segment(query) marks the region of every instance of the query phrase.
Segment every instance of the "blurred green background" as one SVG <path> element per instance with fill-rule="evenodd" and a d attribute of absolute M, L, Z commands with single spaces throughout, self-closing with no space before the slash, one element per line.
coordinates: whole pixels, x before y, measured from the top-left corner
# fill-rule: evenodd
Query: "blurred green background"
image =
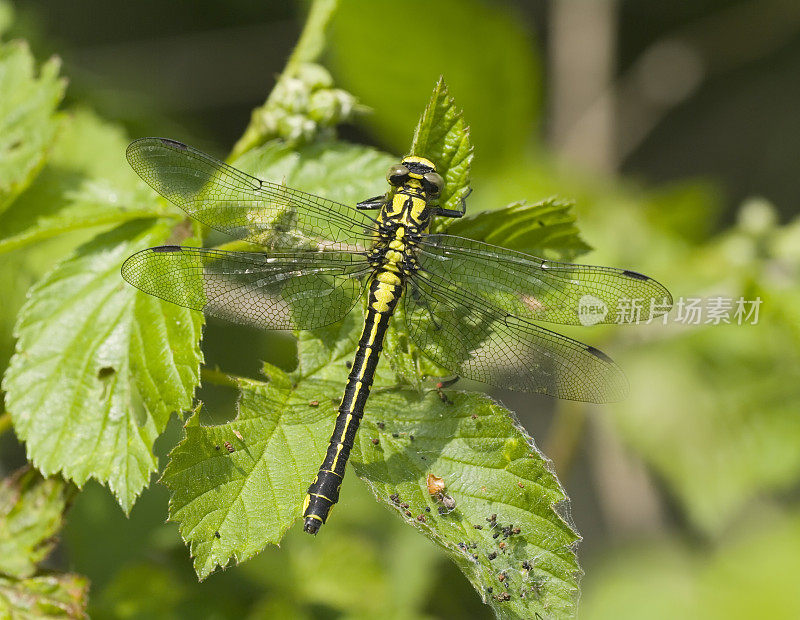
<path fill-rule="evenodd" d="M 655 0 L 341 1 L 324 58 L 337 83 L 372 109 L 361 120 L 340 130 L 342 137 L 404 155 L 417 119 L 438 76 L 443 73 L 471 128 L 475 154 L 471 210 L 492 209 L 520 199 L 535 201 L 554 194 L 575 200 L 582 237 L 596 249 L 580 260 L 641 270 L 666 284 L 676 298 L 762 299 L 758 325 L 682 325 L 673 313 L 667 324 L 574 331 L 574 335 L 607 351 L 624 366 L 633 386 L 630 399 L 615 406 L 584 406 L 497 392 L 551 459 L 572 501 L 572 516 L 584 539 L 578 551 L 585 574 L 579 615 L 587 618 L 800 618 L 800 506 L 800 239 L 798 166 L 800 147 L 800 4 L 793 0 L 701 0 L 667 3 Z M 327 535 L 313 541 L 294 530 L 282 546 L 198 584 L 175 526 L 165 523 L 167 491 L 154 484 L 126 519 L 107 491 L 92 483 L 76 499 L 52 567 L 83 573 L 91 579 L 91 617 L 316 618 L 491 617 L 460 573 L 423 538 L 394 520 L 352 476 Z M 91 1 L 72 3 L 40 0 L 15 3 L 16 17 L 6 38 L 27 38 L 39 61 L 58 53 L 69 81 L 65 109 L 89 109 L 125 128 L 130 136 L 167 135 L 224 157 L 247 125 L 251 110 L 264 102 L 300 31 L 306 6 L 287 2 Z M 207 364 L 255 377 L 258 358 L 292 368 L 293 340 L 210 321 L 204 343 Z M 1 257 L 0 362 L 4 368 L 13 346 L 11 326 L 27 289 L 51 264 L 57 241 Z M 25 453 L 7 432 L 0 440 L 3 474 L 19 466 Z M 200 396 L 219 419 L 234 411 L 230 395 L 205 388 Z M 181 433 L 177 421 L 159 444 L 164 455 Z"/>

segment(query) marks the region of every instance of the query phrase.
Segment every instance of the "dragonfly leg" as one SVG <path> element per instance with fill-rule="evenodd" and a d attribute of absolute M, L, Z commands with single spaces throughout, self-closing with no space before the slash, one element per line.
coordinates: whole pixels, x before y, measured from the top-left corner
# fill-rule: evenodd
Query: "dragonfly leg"
<path fill-rule="evenodd" d="M 361 210 L 374 210 L 382 208 L 386 201 L 386 195 L 382 194 L 365 200 L 357 203 L 356 207 Z"/>
<path fill-rule="evenodd" d="M 466 200 L 472 192 L 472 188 L 469 188 L 467 194 L 461 199 L 460 204 L 461 209 L 452 209 L 438 208 L 432 213 L 435 215 L 454 218 L 459 218 L 465 215 L 466 211 Z"/>

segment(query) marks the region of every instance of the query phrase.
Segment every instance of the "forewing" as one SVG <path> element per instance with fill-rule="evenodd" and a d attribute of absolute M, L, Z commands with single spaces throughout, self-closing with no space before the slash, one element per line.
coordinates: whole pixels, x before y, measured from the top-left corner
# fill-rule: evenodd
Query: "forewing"
<path fill-rule="evenodd" d="M 122 275 L 129 283 L 147 293 L 176 304 L 231 321 L 267 329 L 311 329 L 337 322 L 350 311 L 363 290 L 363 277 L 370 268 L 361 257 L 346 252 L 328 251 L 301 251 L 270 255 L 176 246 L 161 246 L 140 251 L 127 259 L 122 268 Z"/>
<path fill-rule="evenodd" d="M 507 313 L 525 319 L 570 325 L 604 323 L 627 323 L 665 314 L 672 307 L 672 297 L 665 287 L 650 277 L 628 270 L 551 261 L 466 238 L 434 233 L 423 239 L 418 259 L 422 269 L 457 285 Z"/>
<path fill-rule="evenodd" d="M 273 249 L 320 248 L 343 250 L 363 248 L 368 244 L 376 222 L 364 213 L 346 205 L 256 178 L 226 164 L 192 147 L 165 138 L 142 138 L 131 143 L 127 150 L 128 161 L 137 174 L 160 194 L 184 210 L 187 214 L 210 227 L 232 236 Z"/>
<path fill-rule="evenodd" d="M 407 328 L 412 339 L 435 362 L 462 376 L 493 385 L 521 391 L 540 393 L 571 400 L 601 403 L 621 400 L 628 392 L 628 383 L 620 368 L 599 350 L 545 329 L 517 316 L 510 315 L 491 305 L 479 296 L 431 273 L 419 272 L 410 280 L 404 299 Z"/>

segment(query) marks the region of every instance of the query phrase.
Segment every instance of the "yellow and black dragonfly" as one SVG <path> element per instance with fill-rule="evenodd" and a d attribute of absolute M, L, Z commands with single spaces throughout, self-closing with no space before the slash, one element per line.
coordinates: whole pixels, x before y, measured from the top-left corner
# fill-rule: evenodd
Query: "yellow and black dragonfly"
<path fill-rule="evenodd" d="M 233 321 L 269 329 L 315 329 L 341 320 L 368 293 L 365 321 L 324 462 L 309 489 L 304 506 L 304 530 L 315 535 L 337 501 L 345 467 L 364 410 L 390 318 L 399 303 L 403 304 L 405 327 L 412 341 L 432 360 L 455 374 L 497 386 L 574 400 L 600 403 L 623 399 L 629 386 L 619 367 L 600 350 L 541 327 L 538 323 L 585 324 L 579 310 L 586 299 L 607 309 L 597 322 L 616 322 L 619 304 L 634 299 L 666 311 L 672 303 L 669 292 L 658 282 L 634 271 L 551 261 L 466 238 L 428 232 L 432 217 L 461 217 L 465 212 L 436 206 L 444 183 L 431 160 L 410 155 L 388 170 L 389 192 L 352 207 L 251 176 L 178 141 L 145 137 L 130 144 L 126 155 L 132 167 L 153 189 L 204 225 L 263 248 L 257 252 L 237 252 L 171 245 L 146 249 L 130 257 L 122 266 L 122 277 L 139 289 L 170 302 Z"/>

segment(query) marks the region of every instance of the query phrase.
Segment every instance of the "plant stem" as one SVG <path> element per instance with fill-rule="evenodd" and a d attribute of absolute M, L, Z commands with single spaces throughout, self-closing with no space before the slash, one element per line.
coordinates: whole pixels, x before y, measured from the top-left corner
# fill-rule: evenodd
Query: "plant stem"
<path fill-rule="evenodd" d="M 301 64 L 315 62 L 322 53 L 325 42 L 324 34 L 338 6 L 338 0 L 314 0 L 311 7 L 299 40 L 288 60 L 282 76 L 293 74 Z"/>
<path fill-rule="evenodd" d="M 300 37 L 283 70 L 276 83 L 295 76 L 300 66 L 306 63 L 315 62 L 321 54 L 325 44 L 325 31 L 333 16 L 338 5 L 338 0 L 315 0 L 312 4 Z M 241 137 L 234 146 L 228 159 L 229 162 L 264 142 L 263 124 L 259 120 L 263 110 L 269 108 L 275 89 L 273 89 L 263 105 L 253 111 L 250 122 Z"/>

